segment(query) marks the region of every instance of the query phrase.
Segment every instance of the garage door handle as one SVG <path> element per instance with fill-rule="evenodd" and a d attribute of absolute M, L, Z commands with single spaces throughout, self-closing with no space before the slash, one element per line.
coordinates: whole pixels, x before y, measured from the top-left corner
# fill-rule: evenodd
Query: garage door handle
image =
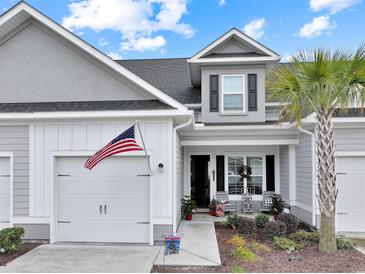
<path fill-rule="evenodd" d="M 58 221 L 58 223 L 71 223 L 71 221 Z"/>
<path fill-rule="evenodd" d="M 348 215 L 348 213 L 342 212 L 338 212 L 337 215 Z"/>
<path fill-rule="evenodd" d="M 10 223 L 10 221 L 0 221 L 0 223 Z"/>
<path fill-rule="evenodd" d="M 1 175 L 0 176 L 1 177 L 10 177 L 10 175 L 3 174 Z"/>
<path fill-rule="evenodd" d="M 137 224 L 150 224 L 150 222 L 137 222 Z"/>
<path fill-rule="evenodd" d="M 107 212 L 107 205 L 105 203 L 104 208 L 104 213 L 106 216 Z"/>
<path fill-rule="evenodd" d="M 339 175 L 346 175 L 348 173 L 339 172 L 335 174 Z"/>
<path fill-rule="evenodd" d="M 99 209 L 100 215 L 102 215 L 102 207 L 101 203 Z"/>
<path fill-rule="evenodd" d="M 150 174 L 139 174 L 136 176 L 141 177 L 150 177 Z"/>

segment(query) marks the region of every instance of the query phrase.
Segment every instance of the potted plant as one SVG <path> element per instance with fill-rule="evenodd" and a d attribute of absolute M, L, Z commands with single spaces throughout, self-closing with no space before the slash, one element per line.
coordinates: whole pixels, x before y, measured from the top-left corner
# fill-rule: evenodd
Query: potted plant
<path fill-rule="evenodd" d="M 214 199 L 212 199 L 208 206 L 209 210 L 209 214 L 212 216 L 216 216 L 216 210 L 218 203 L 218 201 Z"/>
<path fill-rule="evenodd" d="M 186 220 L 191 221 L 192 219 L 192 214 L 195 213 L 196 205 L 195 201 L 190 198 L 192 197 L 188 196 L 186 196 L 182 199 L 181 200 L 182 204 L 181 211 L 182 209 L 182 214 Z"/>
<path fill-rule="evenodd" d="M 272 196 L 271 213 L 273 214 L 274 218 L 274 220 L 276 220 L 278 219 L 278 215 L 283 212 L 285 203 L 281 196 L 278 194 L 273 194 Z"/>

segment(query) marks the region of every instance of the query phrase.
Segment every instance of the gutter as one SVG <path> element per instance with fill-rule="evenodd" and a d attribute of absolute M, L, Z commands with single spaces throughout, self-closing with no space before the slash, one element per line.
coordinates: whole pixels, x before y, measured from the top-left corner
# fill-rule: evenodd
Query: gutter
<path fill-rule="evenodd" d="M 172 179 L 172 227 L 173 233 L 176 233 L 177 231 L 176 208 L 176 197 L 177 199 L 176 191 L 177 183 L 176 164 L 177 166 L 176 159 L 176 138 L 177 130 L 181 129 L 189 125 L 193 122 L 193 118 L 189 118 L 188 122 L 185 123 L 177 126 L 173 128 L 172 145 L 172 164 L 172 172 L 173 170 Z"/>
<path fill-rule="evenodd" d="M 298 130 L 305 134 L 310 135 L 311 139 L 312 147 L 312 225 L 315 227 L 317 227 L 316 220 L 316 188 L 317 184 L 316 171 L 316 163 L 315 156 L 316 158 L 315 151 L 315 137 L 314 133 L 311 132 L 300 127 L 298 127 Z"/>

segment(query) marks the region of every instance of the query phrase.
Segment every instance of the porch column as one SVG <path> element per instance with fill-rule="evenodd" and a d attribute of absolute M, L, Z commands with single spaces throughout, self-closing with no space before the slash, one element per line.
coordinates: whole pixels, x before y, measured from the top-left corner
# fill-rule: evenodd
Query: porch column
<path fill-rule="evenodd" d="M 289 145 L 289 195 L 290 205 L 295 205 L 296 201 L 296 146 L 294 145 Z"/>

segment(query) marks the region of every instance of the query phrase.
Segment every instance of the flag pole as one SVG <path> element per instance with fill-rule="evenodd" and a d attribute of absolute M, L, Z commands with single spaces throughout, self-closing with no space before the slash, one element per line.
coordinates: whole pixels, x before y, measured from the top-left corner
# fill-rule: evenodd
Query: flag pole
<path fill-rule="evenodd" d="M 142 133 L 140 127 L 139 122 L 137 119 L 135 124 L 137 125 L 141 138 L 141 139 L 143 146 L 145 152 L 146 158 L 148 165 L 150 173 L 150 176 L 152 176 L 152 171 L 150 163 L 150 160 L 148 156 L 144 141 Z"/>

